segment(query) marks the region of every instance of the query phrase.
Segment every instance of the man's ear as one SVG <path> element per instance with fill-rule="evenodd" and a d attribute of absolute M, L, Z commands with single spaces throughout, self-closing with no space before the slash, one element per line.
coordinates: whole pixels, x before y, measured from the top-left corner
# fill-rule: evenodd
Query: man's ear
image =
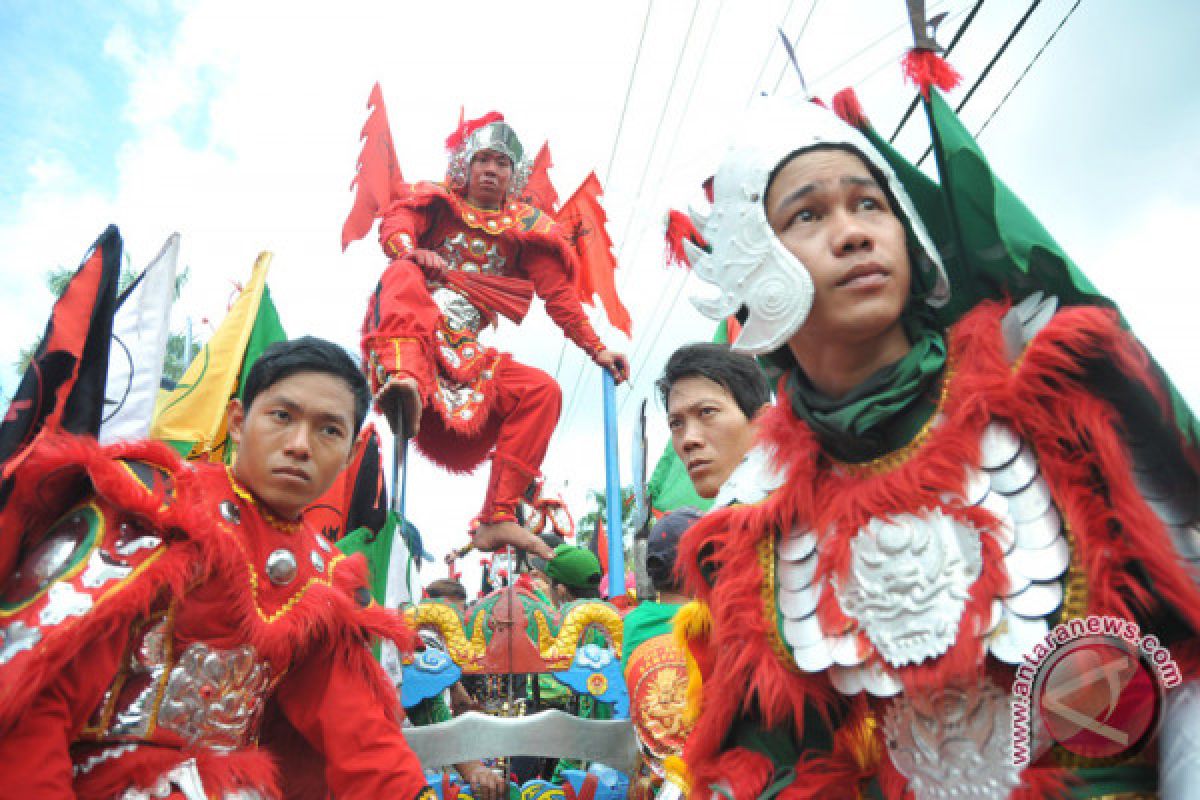
<path fill-rule="evenodd" d="M 236 445 L 240 446 L 242 438 L 243 429 L 245 421 L 245 412 L 244 407 L 240 399 L 235 397 L 230 400 L 227 412 L 228 433 L 230 438 Z"/>

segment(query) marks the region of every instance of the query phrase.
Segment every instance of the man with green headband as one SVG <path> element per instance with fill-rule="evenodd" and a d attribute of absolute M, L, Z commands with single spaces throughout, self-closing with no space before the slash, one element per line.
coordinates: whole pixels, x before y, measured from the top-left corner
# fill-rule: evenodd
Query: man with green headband
<path fill-rule="evenodd" d="M 941 184 L 909 166 L 868 128 L 860 132 L 817 104 L 764 98 L 715 175 L 713 212 L 695 216 L 712 251 L 691 253 L 695 272 L 722 292 L 696 305 L 717 319 L 740 311 L 747 321 L 733 348 L 761 356 L 783 375 L 781 396 L 760 421 L 760 440 L 783 484 L 759 503 L 716 510 L 688 531 L 679 550 L 686 579 L 706 614 L 688 626 L 690 656 L 703 678 L 703 695 L 685 752 L 693 796 L 914 798 L 1129 797 L 1164 796 L 1194 796 L 1195 691 L 1200 598 L 1190 566 L 1200 515 L 1196 423 L 1109 302 L 1099 295 L 989 168 L 940 97 L 926 88 Z M 1151 640 L 1099 638 L 1085 620 L 1136 624 Z M 1156 750 L 1142 748 L 1157 713 L 1165 722 Z M 1120 666 L 1107 682 L 1089 676 L 1111 663 Z"/>

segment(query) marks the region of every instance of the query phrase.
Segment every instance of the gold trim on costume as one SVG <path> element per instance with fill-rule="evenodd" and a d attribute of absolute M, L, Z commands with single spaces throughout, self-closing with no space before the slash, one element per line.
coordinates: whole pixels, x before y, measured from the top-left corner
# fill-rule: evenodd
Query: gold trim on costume
<path fill-rule="evenodd" d="M 232 467 L 227 465 L 225 469 L 232 490 L 236 495 L 259 513 L 269 525 L 287 534 L 294 534 L 303 528 L 303 520 L 291 521 L 285 520 L 270 511 L 265 505 L 258 502 L 251 492 L 242 486 L 234 476 Z"/>
<path fill-rule="evenodd" d="M 794 672 L 800 671 L 789 648 L 787 648 L 779 634 L 779 618 L 776 589 L 775 560 L 775 532 L 760 539 L 758 546 L 759 563 L 763 571 L 763 579 L 761 593 L 767 625 L 767 638 L 773 652 Z"/>

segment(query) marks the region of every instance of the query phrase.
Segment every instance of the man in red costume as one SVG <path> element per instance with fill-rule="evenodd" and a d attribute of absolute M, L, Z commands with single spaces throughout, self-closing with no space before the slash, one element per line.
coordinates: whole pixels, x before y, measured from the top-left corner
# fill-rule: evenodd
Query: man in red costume
<path fill-rule="evenodd" d="M 381 245 L 392 260 L 370 301 L 363 329 L 364 360 L 384 413 L 410 435 L 419 434 L 418 444 L 429 458 L 452 471 L 470 471 L 491 454 L 492 471 L 473 544 L 484 551 L 511 544 L 549 558 L 553 555 L 535 535 L 517 524 L 516 507 L 539 470 L 561 409 L 561 390 L 551 377 L 479 342 L 480 331 L 497 321 L 497 312 L 519 318 L 498 296 L 468 286 L 479 279 L 511 298 L 539 294 L 549 315 L 571 340 L 620 383 L 629 374 L 626 357 L 605 348 L 583 313 L 575 287 L 575 263 L 561 230 L 547 213 L 514 199 L 528 178 L 529 165 L 514 131 L 495 113 L 464 124 L 447 142 L 451 155 L 446 184 L 415 183 L 385 211 L 380 229 Z"/>
<path fill-rule="evenodd" d="M 91 439 L 62 436 L 37 443 L 17 473 L 14 491 L 0 516 L 0 542 L 20 540 L 0 566 L 0 764 L 5 798 L 155 798 L 269 800 L 286 797 L 431 798 L 418 761 L 403 739 L 396 694 L 367 647 L 371 636 L 385 636 L 410 649 L 413 635 L 393 614 L 372 605 L 362 556 L 344 556 L 300 517 L 303 509 L 326 490 L 347 462 L 370 399 L 364 379 L 346 352 L 328 342 L 307 338 L 270 347 L 247 377 L 243 401 L 232 401 L 228 427 L 239 452 L 234 467 L 184 463 L 165 445 L 149 441 L 100 447 Z"/>

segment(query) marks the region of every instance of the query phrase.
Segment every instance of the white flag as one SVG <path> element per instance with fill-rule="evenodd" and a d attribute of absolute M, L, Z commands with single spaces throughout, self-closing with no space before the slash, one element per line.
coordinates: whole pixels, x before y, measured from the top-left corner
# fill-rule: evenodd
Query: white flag
<path fill-rule="evenodd" d="M 104 415 L 98 438 L 103 443 L 124 439 L 142 439 L 149 436 L 164 363 L 169 332 L 169 319 L 174 296 L 180 234 L 172 233 L 159 253 L 122 297 L 114 319 L 106 386 Z"/>

